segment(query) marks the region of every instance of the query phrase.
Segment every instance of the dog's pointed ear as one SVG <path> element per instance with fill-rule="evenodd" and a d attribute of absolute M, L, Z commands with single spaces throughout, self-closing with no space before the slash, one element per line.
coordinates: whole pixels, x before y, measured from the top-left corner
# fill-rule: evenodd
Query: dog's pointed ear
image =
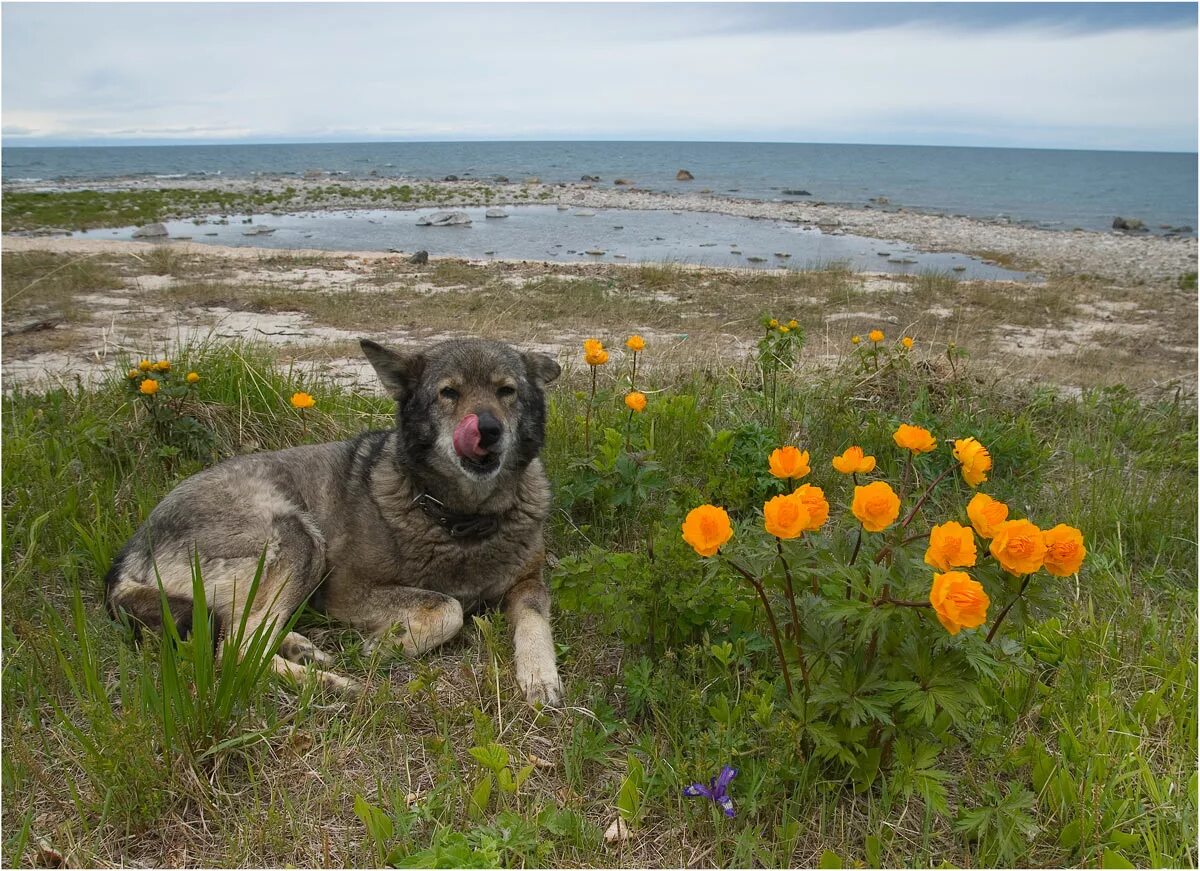
<path fill-rule="evenodd" d="M 360 339 L 360 345 L 364 354 L 375 370 L 382 383 L 391 395 L 399 401 L 403 401 L 412 391 L 421 375 L 425 364 L 424 356 L 419 353 L 413 354 L 400 354 L 367 339 Z"/>
<path fill-rule="evenodd" d="M 528 377 L 540 386 L 544 386 L 554 381 L 561 373 L 561 367 L 555 360 L 544 354 L 533 352 L 526 352 L 522 354 Z"/>

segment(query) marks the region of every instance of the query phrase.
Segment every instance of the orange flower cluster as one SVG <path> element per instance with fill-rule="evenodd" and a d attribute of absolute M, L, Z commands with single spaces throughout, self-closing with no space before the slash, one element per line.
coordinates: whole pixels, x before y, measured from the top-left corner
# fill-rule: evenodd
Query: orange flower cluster
<path fill-rule="evenodd" d="M 593 338 L 588 338 L 583 344 L 585 355 L 585 362 L 590 366 L 597 366 L 604 365 L 608 362 L 609 356 L 600 340 Z"/>

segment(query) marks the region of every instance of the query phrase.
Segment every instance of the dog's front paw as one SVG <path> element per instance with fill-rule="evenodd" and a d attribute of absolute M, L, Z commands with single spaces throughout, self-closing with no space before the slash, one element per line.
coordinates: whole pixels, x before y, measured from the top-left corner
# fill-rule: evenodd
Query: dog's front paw
<path fill-rule="evenodd" d="M 556 706 L 560 703 L 562 695 L 562 685 L 557 673 L 556 667 L 551 663 L 548 669 L 534 665 L 528 665 L 517 668 L 517 681 L 524 693 L 528 703 Z"/>

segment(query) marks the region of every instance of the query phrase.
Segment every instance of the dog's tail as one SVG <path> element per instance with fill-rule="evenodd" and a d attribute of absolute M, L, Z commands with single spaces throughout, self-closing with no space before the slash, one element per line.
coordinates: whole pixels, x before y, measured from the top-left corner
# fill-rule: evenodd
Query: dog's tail
<path fill-rule="evenodd" d="M 161 633 L 163 629 L 163 608 L 164 598 L 180 638 L 186 638 L 191 634 L 194 608 L 191 596 L 164 593 L 155 585 L 131 576 L 127 568 L 130 561 L 127 547 L 116 557 L 105 578 L 105 605 L 108 612 L 118 622 L 126 623 L 131 627 L 135 640 L 140 640 L 144 631 Z M 216 613 L 211 612 L 209 616 L 213 623 L 213 641 L 221 637 L 220 621 Z"/>

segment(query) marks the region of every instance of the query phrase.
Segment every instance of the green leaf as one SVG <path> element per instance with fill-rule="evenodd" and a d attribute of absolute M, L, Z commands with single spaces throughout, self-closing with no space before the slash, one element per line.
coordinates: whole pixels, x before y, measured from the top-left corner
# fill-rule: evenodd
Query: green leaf
<path fill-rule="evenodd" d="M 1101 868 L 1110 869 L 1131 869 L 1135 867 L 1127 858 L 1120 853 L 1110 849 L 1106 848 L 1103 852 L 1101 860 Z"/>
<path fill-rule="evenodd" d="M 1075 819 L 1063 827 L 1059 837 L 1059 846 L 1065 850 L 1072 851 L 1080 844 L 1082 836 L 1082 828 L 1080 819 Z"/>
<path fill-rule="evenodd" d="M 823 851 L 819 859 L 817 867 L 825 869 L 840 869 L 844 867 L 842 859 L 834 852 L 828 849 Z"/>
<path fill-rule="evenodd" d="M 471 819 L 480 819 L 486 811 L 490 799 L 493 786 L 493 775 L 489 773 L 483 777 L 472 792 L 468 810 L 468 814 Z"/>

